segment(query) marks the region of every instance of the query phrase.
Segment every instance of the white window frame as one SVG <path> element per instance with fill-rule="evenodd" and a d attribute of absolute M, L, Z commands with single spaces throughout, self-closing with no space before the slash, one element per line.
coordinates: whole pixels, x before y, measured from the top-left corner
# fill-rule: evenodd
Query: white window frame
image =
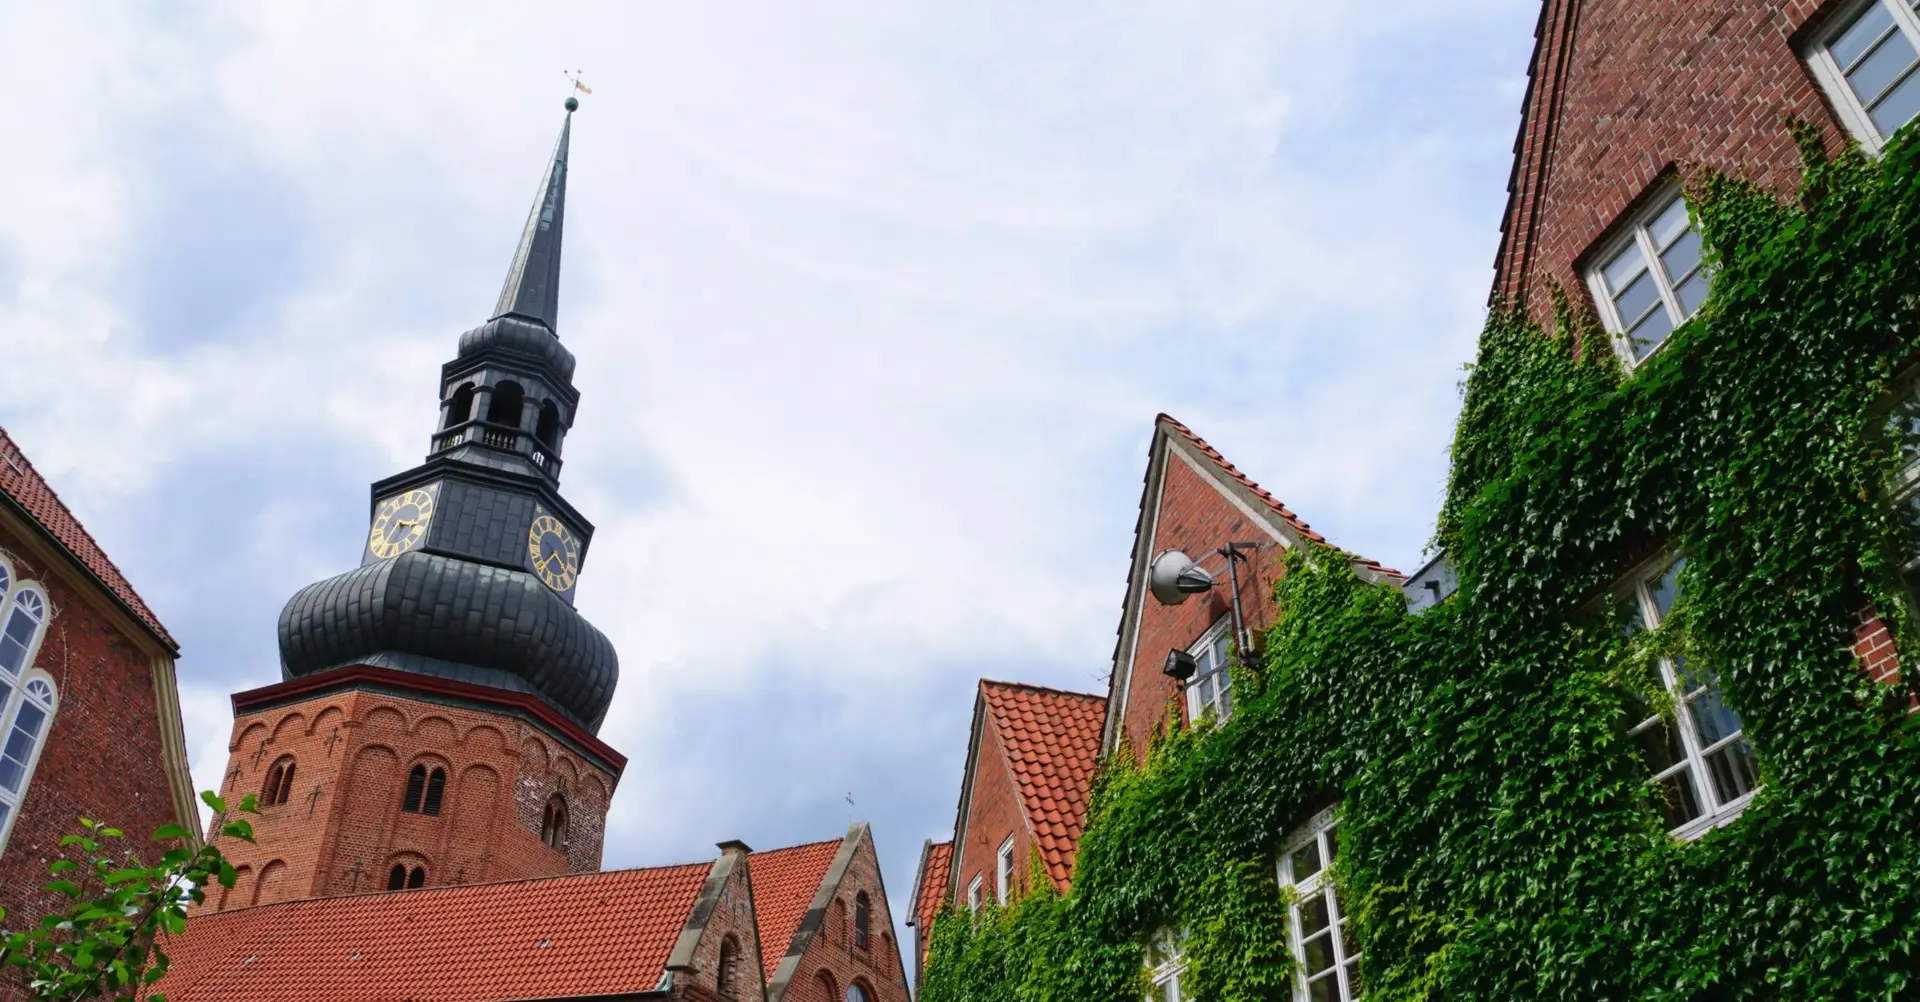
<path fill-rule="evenodd" d="M 996 852 L 996 903 L 1003 906 L 1007 904 L 1010 898 L 1013 868 L 1014 836 L 1010 834 Z"/>
<path fill-rule="evenodd" d="M 1182 982 L 1187 965 L 1184 956 L 1185 930 L 1162 929 L 1154 935 L 1149 945 L 1147 970 L 1151 986 L 1150 1002 L 1184 1002 L 1187 998 Z M 1152 962 L 1155 952 L 1165 957 L 1157 964 Z"/>
<path fill-rule="evenodd" d="M 45 748 L 59 705 L 59 688 L 51 675 L 34 667 L 55 611 L 50 596 L 38 582 L 21 579 L 13 562 L 0 553 L 0 631 L 4 631 L 23 595 L 33 595 L 39 602 L 40 612 L 33 635 L 29 638 L 17 677 L 10 679 L 0 670 L 0 751 L 11 736 L 21 708 L 29 698 L 45 712 L 45 718 L 26 759 L 18 794 L 0 788 L 0 804 L 5 806 L 5 818 L 0 820 L 0 854 L 4 854 L 10 835 L 28 795 L 41 753 Z M 42 699 L 29 695 L 28 688 L 33 681 L 45 682 L 48 698 Z"/>
<path fill-rule="evenodd" d="M 1920 524 L 1920 368 L 1905 371 L 1896 381 L 1893 408 L 1888 418 L 1888 431 L 1899 451 L 1911 453 L 1902 467 L 1889 483 L 1889 493 L 1894 509 L 1905 512 L 1901 520 L 1911 526 Z M 1910 552 L 1901 567 L 1902 578 L 1907 585 L 1909 608 L 1920 615 L 1920 552 Z M 1902 414 L 1902 409 L 1913 407 L 1911 419 Z M 1907 427 L 1899 426 L 1906 421 L 1912 421 Z"/>
<path fill-rule="evenodd" d="M 1691 776 L 1695 795 L 1703 809 L 1701 816 L 1669 830 L 1675 838 L 1690 842 L 1737 819 L 1759 788 L 1758 783 L 1746 792 L 1725 801 L 1721 799 L 1707 762 L 1708 757 L 1737 743 L 1748 742 L 1744 726 L 1710 744 L 1702 744 L 1690 704 L 1691 695 L 1681 691 L 1681 681 L 1672 659 L 1662 656 L 1657 659 L 1661 683 L 1674 702 L 1672 726 L 1682 742 L 1682 761 L 1657 773 L 1650 781 L 1657 785 L 1667 777 L 1685 770 Z M 1658 629 L 1662 620 L 1654 594 L 1655 586 L 1675 564 L 1685 559 L 1683 554 L 1666 553 L 1641 565 L 1630 575 L 1622 598 L 1637 604 L 1646 629 Z M 1660 724 L 1665 715 L 1657 714 L 1642 721 L 1629 721 L 1629 738 Z M 1694 696 L 1719 687 L 1717 680 L 1699 686 Z"/>
<path fill-rule="evenodd" d="M 1865 152 L 1871 155 L 1880 153 L 1889 137 L 1880 132 L 1869 111 L 1846 79 L 1844 70 L 1831 54 L 1829 47 L 1867 8 L 1876 4 L 1888 8 L 1898 32 L 1903 34 L 1916 51 L 1920 53 L 1920 15 L 1905 0 L 1855 0 L 1834 11 L 1827 24 L 1802 53 L 1802 57 L 1832 103 L 1843 123 Z M 1909 74 L 1920 73 L 1920 69 L 1909 69 Z"/>
<path fill-rule="evenodd" d="M 1230 617 L 1224 617 L 1207 629 L 1187 650 L 1196 660 L 1195 674 L 1185 685 L 1188 721 L 1197 721 L 1210 712 L 1217 722 L 1224 722 L 1232 716 L 1230 665 L 1234 651 Z M 1216 676 L 1227 685 L 1214 684 L 1212 700 L 1204 700 L 1201 693 L 1203 678 Z M 1203 663 L 1218 660 L 1211 670 L 1203 670 Z"/>
<path fill-rule="evenodd" d="M 1660 256 L 1663 249 L 1656 245 L 1649 226 L 1678 200 L 1684 202 L 1684 192 L 1677 182 L 1668 182 L 1657 189 L 1623 226 L 1624 232 L 1610 240 L 1591 256 L 1585 275 L 1590 293 L 1616 352 L 1628 371 L 1643 364 L 1666 345 L 1672 333 L 1647 352 L 1646 358 L 1637 358 L 1629 341 L 1626 322 L 1619 314 L 1612 294 L 1607 287 L 1604 272 L 1605 265 L 1630 245 L 1636 246 L 1648 268 L 1647 274 L 1653 280 L 1661 305 L 1675 330 L 1693 316 L 1685 314 L 1676 290 L 1686 279 L 1707 266 L 1702 248 L 1702 259 L 1693 272 L 1676 279 L 1668 274 Z M 1688 230 L 1694 229 L 1690 214 Z"/>
<path fill-rule="evenodd" d="M 980 911 L 983 903 L 983 877 L 977 874 L 969 884 L 968 893 L 968 901 L 970 912 L 976 914 Z"/>
<path fill-rule="evenodd" d="M 1335 979 L 1339 1000 L 1354 1000 L 1361 994 L 1356 982 L 1359 954 L 1348 954 L 1345 934 L 1347 915 L 1329 875 L 1337 853 L 1334 831 L 1338 822 L 1335 807 L 1328 807 L 1303 824 L 1284 842 L 1276 866 L 1280 886 L 1293 889 L 1295 899 L 1289 908 L 1289 949 L 1296 961 L 1295 996 L 1303 1002 L 1310 998 L 1302 923 L 1302 906 L 1316 896 L 1324 896 L 1329 916 L 1328 940 L 1333 954 L 1333 966 L 1314 980 Z M 1317 851 L 1320 865 L 1313 873 L 1296 877 L 1294 856 L 1311 842 Z"/>

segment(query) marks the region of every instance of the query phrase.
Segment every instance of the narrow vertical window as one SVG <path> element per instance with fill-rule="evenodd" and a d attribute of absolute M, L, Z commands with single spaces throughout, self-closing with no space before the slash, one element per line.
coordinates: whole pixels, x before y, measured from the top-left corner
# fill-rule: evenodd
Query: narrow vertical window
<path fill-rule="evenodd" d="M 410 872 L 407 879 L 406 886 L 409 889 L 416 889 L 424 886 L 426 875 L 424 867 L 416 866 Z"/>
<path fill-rule="evenodd" d="M 1014 837 L 1010 834 L 996 852 L 996 903 L 1006 905 L 1010 899 L 1013 867 L 1014 845 Z"/>
<path fill-rule="evenodd" d="M 1151 985 L 1150 1002 L 1184 1002 L 1188 997 L 1181 984 L 1186 965 L 1183 956 L 1184 934 L 1169 930 L 1162 930 L 1149 941 L 1146 956 L 1146 964 Z"/>
<path fill-rule="evenodd" d="M 387 886 L 389 890 L 399 890 L 405 888 L 407 879 L 407 870 L 404 865 L 396 864 L 390 870 Z"/>
<path fill-rule="evenodd" d="M 1297 998 L 1313 1002 L 1346 1002 L 1361 995 L 1357 964 L 1359 957 L 1333 883 L 1328 878 L 1328 869 L 1336 857 L 1338 845 L 1333 811 L 1328 809 L 1307 823 L 1291 838 L 1281 856 L 1279 881 L 1295 890 L 1296 902 L 1290 909 L 1292 950 L 1297 962 Z"/>
<path fill-rule="evenodd" d="M 970 912 L 977 914 L 980 910 L 982 905 L 983 878 L 977 874 L 968 885 L 968 904 Z"/>
<path fill-rule="evenodd" d="M 403 800 L 403 811 L 417 813 L 421 811 L 427 775 L 425 765 L 415 764 L 409 773 Z"/>
<path fill-rule="evenodd" d="M 38 591 L 23 586 L 13 596 L 4 624 L 0 629 L 0 670 L 7 677 L 16 678 L 28 667 L 34 654 L 47 618 L 45 597 Z"/>
<path fill-rule="evenodd" d="M 285 803 L 291 794 L 295 768 L 295 762 L 292 756 L 281 756 L 270 768 L 259 796 L 259 806 L 266 807 Z"/>
<path fill-rule="evenodd" d="M 1230 622 L 1223 619 L 1207 631 L 1189 650 L 1196 662 L 1194 675 L 1187 685 L 1189 720 L 1197 720 L 1210 713 L 1217 721 L 1224 721 L 1232 712 L 1231 678 L 1229 670 L 1229 658 L 1231 642 Z"/>
<path fill-rule="evenodd" d="M 1628 701 L 1629 732 L 1660 790 L 1668 828 L 1681 837 L 1692 837 L 1737 814 L 1759 783 L 1758 766 L 1738 715 L 1725 704 L 1716 676 L 1708 669 L 1675 655 L 1657 659 L 1661 683 L 1672 694 L 1675 703 L 1671 719 L 1636 695 Z M 1624 618 L 1629 634 L 1661 626 L 1680 596 L 1679 578 L 1685 563 L 1684 557 L 1632 583 L 1624 600 Z"/>
<path fill-rule="evenodd" d="M 428 815 L 439 815 L 446 781 L 446 774 L 443 768 L 436 767 L 431 771 L 426 784 L 425 792 L 421 805 L 421 813 Z"/>
<path fill-rule="evenodd" d="M 1629 365 L 1638 364 L 1660 346 L 1678 325 L 1693 316 L 1707 298 L 1710 277 L 1703 264 L 1701 239 L 1691 225 L 1685 200 L 1677 190 L 1655 199 L 1602 256 L 1600 264 L 1589 273 L 1589 281 L 1607 329 L 1615 335 L 1620 354 Z"/>
<path fill-rule="evenodd" d="M 12 712 L 6 728 L 4 744 L 0 744 L 0 847 L 4 847 L 4 840 L 24 798 L 57 707 L 57 695 L 51 678 L 40 672 L 33 672 L 24 679 L 12 701 Z"/>
<path fill-rule="evenodd" d="M 1844 10 L 1807 54 L 1808 63 L 1856 139 L 1870 152 L 1877 152 L 1897 130 L 1920 114 L 1920 21 L 1914 0 L 1860 0 Z"/>
<path fill-rule="evenodd" d="M 564 851 L 567 825 L 567 810 L 564 800 L 557 794 L 550 799 L 543 812 L 541 839 L 545 844 L 554 849 Z"/>
<path fill-rule="evenodd" d="M 871 936 L 871 901 L 865 890 L 856 893 L 854 911 L 854 941 L 857 948 L 863 950 L 870 950 Z"/>
<path fill-rule="evenodd" d="M 728 935 L 722 942 L 718 962 L 717 983 L 719 992 L 723 996 L 731 998 L 738 995 L 740 946 L 734 937 Z"/>

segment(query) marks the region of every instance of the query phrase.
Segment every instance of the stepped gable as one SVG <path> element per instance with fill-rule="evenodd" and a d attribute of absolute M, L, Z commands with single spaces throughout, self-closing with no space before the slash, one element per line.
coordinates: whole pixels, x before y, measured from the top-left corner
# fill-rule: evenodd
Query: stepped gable
<path fill-rule="evenodd" d="M 1103 697 L 1016 683 L 982 680 L 981 692 L 1021 796 L 1025 813 L 1048 872 L 1058 886 L 1065 887 L 1070 879 L 1097 766 L 1107 700 Z"/>
<path fill-rule="evenodd" d="M 825 841 L 753 853 L 749 857 L 757 924 L 765 976 L 770 979 L 796 935 L 829 869 L 845 840 L 834 839 Z"/>
<path fill-rule="evenodd" d="M 319 999 L 455 1002 L 625 995 L 649 992 L 660 983 L 676 941 L 686 926 L 713 865 L 701 863 L 485 884 L 299 900 L 198 915 L 163 945 L 173 961 L 170 971 L 154 988 L 176 1002 L 308 1002 Z"/>
<path fill-rule="evenodd" d="M 4 428 L 0 428 L 0 491 L 75 559 L 143 625 L 176 653 L 178 645 L 118 568 L 22 452 Z"/>

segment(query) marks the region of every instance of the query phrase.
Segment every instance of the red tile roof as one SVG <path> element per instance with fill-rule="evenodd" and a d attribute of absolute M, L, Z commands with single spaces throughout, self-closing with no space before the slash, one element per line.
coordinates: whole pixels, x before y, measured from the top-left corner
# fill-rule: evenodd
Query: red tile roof
<path fill-rule="evenodd" d="M 155 988 L 177 1002 L 304 1002 L 351 999 L 357 1002 L 478 1002 L 649 991 L 656 986 L 712 866 L 702 863 L 487 884 L 300 900 L 193 916 L 182 934 L 165 945 L 173 967 Z"/>
<path fill-rule="evenodd" d="M 1043 861 L 1057 886 L 1064 889 L 1070 881 L 1077 843 L 1083 829 L 1092 781 L 1097 765 L 1107 699 L 1103 697 L 1022 684 L 981 680 L 980 691 L 1005 753 Z"/>
<path fill-rule="evenodd" d="M 1287 508 L 1276 498 L 1240 471 L 1212 446 L 1176 419 L 1162 412 L 1155 421 L 1164 423 L 1214 463 L 1224 474 L 1252 492 L 1274 513 L 1303 537 L 1324 545 L 1332 545 L 1320 534 Z M 1355 563 L 1403 579 L 1407 576 L 1373 560 L 1351 553 L 1347 554 Z"/>
<path fill-rule="evenodd" d="M 749 863 L 757 925 L 766 977 L 770 978 L 789 948 L 831 864 L 843 845 L 844 839 L 831 840 L 750 854 Z"/>
<path fill-rule="evenodd" d="M 177 644 L 104 551 L 27 459 L 4 428 L 0 428 L 0 492 L 22 509 L 130 612 L 168 646 L 177 650 Z"/>
<path fill-rule="evenodd" d="M 914 899 L 916 923 L 922 942 L 931 934 L 933 921 L 944 905 L 951 864 L 953 842 L 930 843 L 927 849 Z"/>

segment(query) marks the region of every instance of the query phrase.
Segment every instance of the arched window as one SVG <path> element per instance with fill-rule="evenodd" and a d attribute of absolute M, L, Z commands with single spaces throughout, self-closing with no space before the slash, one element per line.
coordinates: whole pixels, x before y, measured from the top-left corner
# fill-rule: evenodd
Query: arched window
<path fill-rule="evenodd" d="M 417 764 L 410 770 L 403 801 L 403 811 L 436 817 L 440 812 L 446 781 L 445 769 L 436 766 L 429 772 L 426 764 Z"/>
<path fill-rule="evenodd" d="M 259 807 L 267 807 L 285 803 L 289 798 L 293 784 L 296 763 L 291 755 L 279 757 L 271 766 L 259 797 Z"/>
<path fill-rule="evenodd" d="M 871 921 L 871 903 L 868 895 L 864 890 L 856 893 L 854 912 L 854 941 L 857 948 L 865 950 L 870 949 Z"/>
<path fill-rule="evenodd" d="M 504 381 L 493 388 L 486 416 L 488 422 L 517 428 L 521 425 L 524 389 L 518 382 Z"/>
<path fill-rule="evenodd" d="M 849 986 L 846 997 L 846 1002 L 868 1002 L 868 994 L 860 983 L 857 982 Z"/>
<path fill-rule="evenodd" d="M 415 866 L 410 869 L 403 863 L 397 863 L 390 869 L 387 890 L 415 889 L 423 887 L 426 875 L 424 866 Z"/>
<path fill-rule="evenodd" d="M 844 902 L 836 898 L 832 903 L 829 915 L 829 941 L 836 945 L 845 946 L 847 939 L 847 912 Z"/>
<path fill-rule="evenodd" d="M 554 447 L 559 428 L 559 416 L 557 408 L 551 401 L 546 401 L 541 404 L 535 433 L 536 439 L 550 450 Z"/>
<path fill-rule="evenodd" d="M 728 936 L 723 939 L 720 950 L 717 974 L 718 990 L 723 996 L 732 997 L 738 995 L 740 950 L 737 940 L 732 936 Z"/>
<path fill-rule="evenodd" d="M 553 849 L 564 851 L 568 818 L 565 800 L 557 793 L 549 801 L 543 811 L 541 841 Z"/>
<path fill-rule="evenodd" d="M 424 884 L 426 873 L 423 866 L 416 866 L 410 871 L 406 885 L 408 889 L 414 889 L 422 887 Z"/>
<path fill-rule="evenodd" d="M 29 665 L 45 626 L 47 604 L 44 595 L 35 587 L 24 584 L 12 596 L 11 603 L 0 602 L 0 608 L 7 608 L 5 624 L 0 630 L 0 669 L 7 677 L 17 678 Z"/>
<path fill-rule="evenodd" d="M 448 400 L 443 428 L 450 428 L 467 421 L 471 418 L 475 391 L 473 383 L 464 383 L 454 391 Z"/>
<path fill-rule="evenodd" d="M 51 677 L 42 672 L 32 671 L 23 678 L 11 703 L 4 744 L 0 744 L 0 845 L 4 845 L 4 839 L 23 799 L 57 707 L 57 695 Z"/>
<path fill-rule="evenodd" d="M 819 972 L 815 980 L 817 997 L 823 1002 L 839 1002 L 841 997 L 836 982 L 830 973 L 824 970 Z"/>

